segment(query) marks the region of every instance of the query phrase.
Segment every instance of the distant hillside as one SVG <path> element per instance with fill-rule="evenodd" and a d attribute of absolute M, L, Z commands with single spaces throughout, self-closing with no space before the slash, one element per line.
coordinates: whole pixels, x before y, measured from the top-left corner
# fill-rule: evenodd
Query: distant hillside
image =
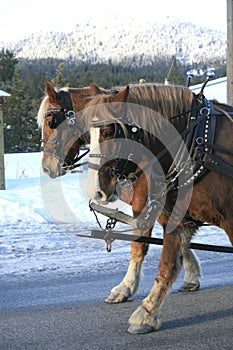
<path fill-rule="evenodd" d="M 79 60 L 90 63 L 128 63 L 138 66 L 152 63 L 155 57 L 165 57 L 173 55 L 186 63 L 190 63 L 215 59 L 225 59 L 226 55 L 226 33 L 216 31 L 196 26 L 192 24 L 179 21 L 175 21 L 168 17 L 166 23 L 139 23 L 132 19 L 123 23 L 120 19 L 116 18 L 114 22 L 109 23 L 107 22 L 101 23 L 91 20 L 83 24 L 77 24 L 74 30 L 68 33 L 60 32 L 37 33 L 16 43 L 7 43 L 0 42 L 1 46 L 15 50 L 17 57 L 34 59 L 52 57 L 67 60 Z"/>

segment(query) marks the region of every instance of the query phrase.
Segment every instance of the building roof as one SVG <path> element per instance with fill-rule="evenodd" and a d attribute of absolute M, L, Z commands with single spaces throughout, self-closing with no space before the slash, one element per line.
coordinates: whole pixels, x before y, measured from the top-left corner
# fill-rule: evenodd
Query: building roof
<path fill-rule="evenodd" d="M 208 82 L 204 90 L 204 94 L 207 99 L 211 100 L 216 99 L 218 102 L 223 103 L 227 103 L 227 79 L 226 77 L 222 77 L 217 79 L 211 80 Z M 200 92 L 203 85 L 204 84 L 197 84 L 199 85 L 190 86 L 190 89 L 195 93 L 196 93 Z"/>
<path fill-rule="evenodd" d="M 12 96 L 8 93 L 2 90 L 0 90 L 0 97 L 9 97 Z"/>

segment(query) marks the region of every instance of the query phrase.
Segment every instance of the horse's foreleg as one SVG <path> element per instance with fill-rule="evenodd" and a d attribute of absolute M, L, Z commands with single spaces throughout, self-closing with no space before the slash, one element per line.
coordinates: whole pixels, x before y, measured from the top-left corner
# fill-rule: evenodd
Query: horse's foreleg
<path fill-rule="evenodd" d="M 124 302 L 135 293 L 139 285 L 141 268 L 144 258 L 148 250 L 148 244 L 144 243 L 132 242 L 131 246 L 130 263 L 126 274 L 121 283 L 112 289 L 110 294 L 105 300 L 105 302 L 110 303 L 119 303 Z M 151 234 L 151 230 L 148 234 L 149 235 Z"/>
<path fill-rule="evenodd" d="M 144 300 L 141 306 L 139 306 L 135 312 L 131 316 L 129 320 L 130 326 L 128 330 L 129 332 L 134 334 L 139 333 L 147 333 L 156 330 L 160 327 L 161 322 L 161 318 L 162 308 L 165 298 L 177 276 L 180 271 L 182 264 L 182 246 L 181 241 L 179 235 L 175 235 L 171 233 L 164 233 L 164 243 L 159 265 L 158 273 L 153 286 L 148 296 Z"/>
<path fill-rule="evenodd" d="M 119 303 L 127 301 L 131 296 L 133 296 L 139 286 L 141 269 L 144 258 L 147 253 L 149 246 L 147 243 L 132 242 L 131 247 L 130 257 L 130 261 L 128 269 L 126 274 L 121 283 L 112 289 L 110 294 L 105 300 L 105 302 L 110 303 Z M 137 185 L 134 190 L 134 197 L 131 203 L 134 217 L 138 217 L 143 209 L 145 205 L 146 201 L 147 186 L 143 179 L 143 175 L 140 179 L 141 183 L 142 181 L 141 186 Z M 143 235 L 151 237 L 152 228 L 143 234 Z M 136 234 L 141 235 L 140 231 L 135 233 Z M 127 202 L 123 197 L 122 199 Z"/>
<path fill-rule="evenodd" d="M 183 265 L 185 273 L 184 278 L 183 284 L 182 285 L 179 289 L 180 292 L 186 292 L 198 290 L 200 286 L 200 281 L 199 283 L 198 277 L 202 277 L 201 267 L 199 263 L 199 261 L 195 253 L 191 250 L 185 247 L 183 251 Z"/>

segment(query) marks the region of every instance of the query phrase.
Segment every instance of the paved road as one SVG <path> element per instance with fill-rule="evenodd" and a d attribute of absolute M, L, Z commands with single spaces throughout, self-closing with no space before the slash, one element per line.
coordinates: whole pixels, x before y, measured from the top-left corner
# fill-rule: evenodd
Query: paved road
<path fill-rule="evenodd" d="M 186 294 L 181 294 L 176 292 L 179 281 L 175 284 L 173 292 L 168 299 L 164 313 L 162 326 L 160 331 L 145 335 L 131 335 L 126 332 L 128 325 L 128 318 L 138 305 L 140 300 L 146 296 L 154 277 L 149 270 L 145 269 L 141 287 L 132 302 L 116 305 L 106 305 L 103 300 L 113 286 L 118 283 L 123 275 L 123 271 L 116 274 L 112 271 L 93 276 L 73 276 L 51 275 L 20 278 L 10 278 L 1 280 L 0 293 L 0 350 L 7 350 L 72 350 L 91 350 L 120 349 L 124 350 L 147 349 L 202 349 L 219 350 L 232 349 L 233 315 L 233 278 L 232 273 L 233 259 L 231 254 L 218 254 L 202 252 L 198 254 L 202 262 L 205 277 L 202 282 L 202 287 L 200 291 Z"/>

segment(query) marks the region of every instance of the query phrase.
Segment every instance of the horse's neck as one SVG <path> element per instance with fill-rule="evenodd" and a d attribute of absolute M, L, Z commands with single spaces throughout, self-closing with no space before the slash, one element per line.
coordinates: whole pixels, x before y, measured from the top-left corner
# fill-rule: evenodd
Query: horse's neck
<path fill-rule="evenodd" d="M 186 129 L 188 124 L 188 120 L 187 116 L 178 116 L 180 117 L 168 119 L 164 117 L 164 123 L 158 123 L 158 125 L 154 124 L 154 128 L 155 132 L 145 132 L 142 141 L 143 145 L 153 153 L 156 157 L 164 172 L 166 174 L 173 162 L 173 160 L 176 156 L 176 151 L 177 153 L 182 142 L 182 132 Z"/>

